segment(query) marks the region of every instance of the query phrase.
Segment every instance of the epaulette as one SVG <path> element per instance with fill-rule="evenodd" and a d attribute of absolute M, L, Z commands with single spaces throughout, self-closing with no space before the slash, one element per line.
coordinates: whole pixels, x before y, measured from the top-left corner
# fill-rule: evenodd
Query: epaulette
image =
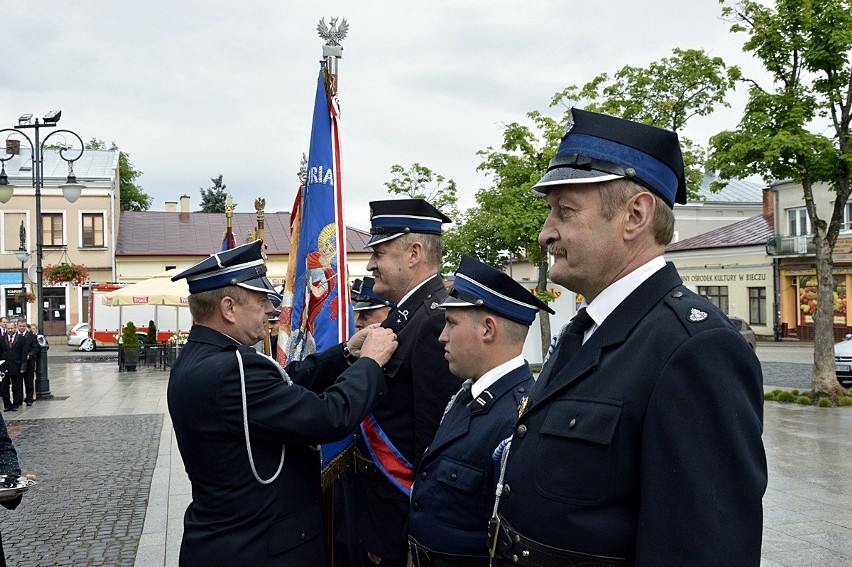
<path fill-rule="evenodd" d="M 663 301 L 674 311 L 685 330 L 691 335 L 696 334 L 719 324 L 720 319 L 714 307 L 695 293 L 683 286 L 678 286 L 670 291 Z"/>

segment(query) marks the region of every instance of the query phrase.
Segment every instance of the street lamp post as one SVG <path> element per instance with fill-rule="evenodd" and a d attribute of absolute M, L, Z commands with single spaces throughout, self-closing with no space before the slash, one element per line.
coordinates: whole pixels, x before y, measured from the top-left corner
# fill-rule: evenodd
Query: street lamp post
<path fill-rule="evenodd" d="M 16 257 L 21 263 L 21 282 L 22 304 L 22 316 L 25 321 L 27 320 L 27 307 L 26 288 L 24 279 L 25 269 L 24 265 L 29 256 L 29 254 L 26 249 L 26 229 L 23 219 L 19 230 L 20 240 L 19 250 L 16 253 Z M 40 328 L 38 332 L 42 332 Z"/>
<path fill-rule="evenodd" d="M 65 184 L 60 186 L 66 199 L 73 204 L 79 197 L 83 185 L 77 184 L 73 169 L 73 162 L 79 159 L 84 151 L 83 142 L 79 135 L 69 130 L 62 129 L 52 131 L 41 139 L 41 128 L 55 128 L 61 116 L 61 111 L 55 110 L 45 115 L 42 123 L 37 118 L 33 123 L 32 114 L 24 114 L 18 120 L 18 124 L 12 128 L 0 129 L 0 133 L 7 132 L 22 136 L 31 147 L 33 186 L 35 190 L 36 222 L 36 305 L 37 323 L 39 332 L 44 333 L 44 297 L 42 264 L 43 260 L 43 220 L 41 214 L 41 198 L 44 180 L 44 152 L 48 140 L 56 135 L 66 135 L 74 137 L 79 143 L 80 148 L 75 157 L 66 157 L 66 152 L 75 150 L 65 143 L 61 144 L 58 151 L 60 156 L 68 165 L 68 176 Z M 51 398 L 46 349 L 41 349 L 35 386 L 37 397 L 41 399 Z M 13 187 L 9 184 L 5 169 L 5 162 L 14 157 L 14 153 L 1 158 L 2 166 L 0 170 L 0 203 L 8 202 L 12 195 Z M 23 130 L 32 129 L 34 134 L 34 142 Z"/>

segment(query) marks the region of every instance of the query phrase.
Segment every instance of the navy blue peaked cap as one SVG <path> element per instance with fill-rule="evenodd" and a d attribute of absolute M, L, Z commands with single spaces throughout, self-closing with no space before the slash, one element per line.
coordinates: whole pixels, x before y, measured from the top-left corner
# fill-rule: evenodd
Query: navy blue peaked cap
<path fill-rule="evenodd" d="M 675 203 L 686 204 L 686 189 L 683 159 L 677 134 L 671 131 L 615 117 L 572 108 L 571 112 L 572 118 L 555 156 L 550 162 L 546 174 L 531 190 L 544 196 L 550 188 L 566 184 L 595 183 L 621 178 L 627 178 L 645 187 L 660 197 L 671 207 Z"/>
<path fill-rule="evenodd" d="M 432 205 L 423 199 L 396 199 L 370 202 L 371 237 L 366 246 L 370 247 L 408 233 L 441 234 L 443 223 L 451 223 L 452 221 Z"/>
<path fill-rule="evenodd" d="M 272 294 L 276 293 L 273 286 L 266 276 L 267 271 L 262 254 L 262 240 L 256 240 L 229 250 L 216 253 L 171 278 L 173 282 L 183 278 L 187 279 L 190 293 L 198 293 L 233 285 L 256 291 Z"/>
<path fill-rule="evenodd" d="M 532 324 L 539 310 L 555 313 L 549 306 L 521 285 L 513 280 L 509 275 L 467 255 L 463 255 L 459 267 L 455 273 L 455 281 L 449 292 L 450 296 L 440 305 L 445 308 L 458 307 L 480 307 L 516 322 L 528 326 Z"/>
<path fill-rule="evenodd" d="M 357 278 L 353 283 L 351 290 L 352 307 L 354 311 L 360 311 L 376 309 L 382 307 L 395 307 L 394 303 L 376 294 L 373 289 L 374 282 L 374 278 L 370 277 L 366 277 L 362 280 Z"/>

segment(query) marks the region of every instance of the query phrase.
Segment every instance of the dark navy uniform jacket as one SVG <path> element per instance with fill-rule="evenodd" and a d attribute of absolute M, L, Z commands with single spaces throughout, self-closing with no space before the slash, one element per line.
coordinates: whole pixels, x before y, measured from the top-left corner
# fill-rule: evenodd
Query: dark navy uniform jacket
<path fill-rule="evenodd" d="M 192 501 L 185 514 L 180 566 L 252 565 L 325 565 L 325 543 L 322 535 L 320 455 L 314 444 L 338 440 L 353 430 L 385 390 L 385 380 L 377 362 L 363 358 L 348 367 L 341 347 L 335 347 L 286 367 L 295 384 L 287 385 L 272 362 L 257 352 L 208 327 L 195 325 L 171 372 L 167 396 L 176 438 L 192 488 Z M 250 437 L 254 461 L 259 476 L 266 481 L 275 474 L 285 445 L 283 469 L 274 481 L 263 486 L 252 475 L 244 434 L 242 400 L 236 350 L 243 357 Z"/>
<path fill-rule="evenodd" d="M 534 383 L 529 367 L 525 363 L 497 380 L 477 399 L 488 400 L 487 392 L 494 397 L 483 407 L 475 400 L 453 420 L 446 416 L 440 425 L 433 441 L 423 457 L 416 476 L 411 498 L 410 533 L 421 545 L 441 553 L 487 557 L 487 526 L 492 513 L 500 464 L 492 459 L 493 452 L 502 441 L 511 435 L 521 399 L 528 394 Z M 447 416 L 454 414 L 451 407 Z"/>
<path fill-rule="evenodd" d="M 402 304 L 390 312 L 383 325 L 397 332 L 398 348 L 387 365 L 388 389 L 381 402 L 373 409 L 372 414 L 389 439 L 415 470 L 425 449 L 431 442 L 449 400 L 459 389 L 461 381 L 449 371 L 442 344 L 437 340 L 445 324 L 444 311 L 437 306 L 449 296 L 438 275 L 429 279 Z M 402 559 L 407 555 L 407 522 L 409 497 L 379 473 L 375 476 L 357 474 L 355 478 L 355 490 L 358 514 L 358 534 L 363 548 L 383 557 Z M 370 458 L 359 430 L 356 440 L 359 452 Z"/>
<path fill-rule="evenodd" d="M 761 438 L 763 409 L 761 366 L 751 349 L 721 311 L 683 286 L 675 268 L 669 263 L 633 291 L 601 324 L 565 367 L 555 369 L 547 363 L 516 426 L 504 481 L 509 496 L 502 498 L 499 509 L 509 524 L 524 536 L 549 546 L 590 554 L 624 558 L 636 565 L 759 565 L 762 528 L 762 497 L 768 481 L 765 454 Z M 504 559 L 495 565 L 512 565 Z"/>

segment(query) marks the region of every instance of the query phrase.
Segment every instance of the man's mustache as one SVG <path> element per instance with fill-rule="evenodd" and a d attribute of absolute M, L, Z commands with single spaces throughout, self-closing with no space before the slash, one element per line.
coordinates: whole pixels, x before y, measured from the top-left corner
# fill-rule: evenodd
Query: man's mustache
<path fill-rule="evenodd" d="M 567 249 L 563 248 L 563 247 L 551 244 L 547 248 L 549 254 L 555 256 L 567 256 Z"/>

